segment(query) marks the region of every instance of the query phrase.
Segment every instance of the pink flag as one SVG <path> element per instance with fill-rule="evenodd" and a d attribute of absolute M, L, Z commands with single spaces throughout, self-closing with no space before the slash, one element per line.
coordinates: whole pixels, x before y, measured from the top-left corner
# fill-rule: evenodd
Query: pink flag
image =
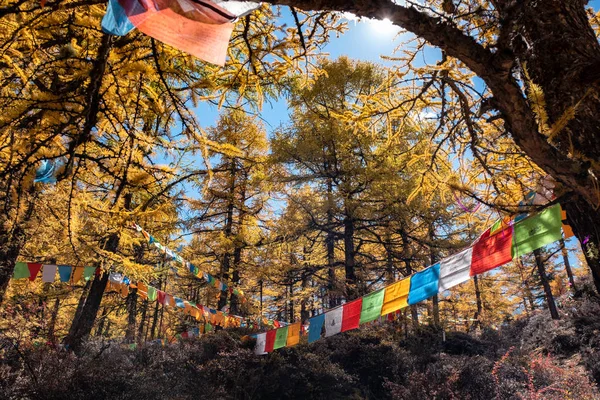
<path fill-rule="evenodd" d="M 234 26 L 231 22 L 237 17 L 209 0 L 118 0 L 128 18 L 141 32 L 158 40 L 213 64 L 224 65 L 229 41 Z"/>

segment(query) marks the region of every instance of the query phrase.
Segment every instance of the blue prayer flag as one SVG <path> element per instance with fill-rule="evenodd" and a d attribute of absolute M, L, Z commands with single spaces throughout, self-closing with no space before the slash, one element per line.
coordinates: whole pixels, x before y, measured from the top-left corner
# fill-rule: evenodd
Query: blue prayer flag
<path fill-rule="evenodd" d="M 68 282 L 70 279 L 72 271 L 72 267 L 67 265 L 59 265 L 58 268 L 59 275 L 61 283 L 62 282 Z"/>
<path fill-rule="evenodd" d="M 430 267 L 413 275 L 411 278 L 409 295 L 408 296 L 408 304 L 412 305 L 434 296 L 434 295 L 438 294 L 438 288 L 440 269 L 440 264 L 438 263 Z"/>
<path fill-rule="evenodd" d="M 324 324 L 325 318 L 325 314 L 321 314 L 309 319 L 309 327 L 308 332 L 309 330 L 308 341 L 310 343 L 315 342 L 321 338 L 321 334 L 322 328 Z"/>
<path fill-rule="evenodd" d="M 118 0 L 109 0 L 106 13 L 102 20 L 102 24 L 101 24 L 103 32 L 113 35 L 119 36 L 123 36 L 133 30 L 134 26 L 127 16 L 123 7 L 119 4 Z"/>

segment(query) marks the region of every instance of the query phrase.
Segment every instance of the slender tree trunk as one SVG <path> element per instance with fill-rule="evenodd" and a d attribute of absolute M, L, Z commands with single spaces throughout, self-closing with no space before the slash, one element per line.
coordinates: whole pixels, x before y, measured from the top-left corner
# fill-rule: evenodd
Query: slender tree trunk
<path fill-rule="evenodd" d="M 8 221 L 1 221 L 4 222 L 0 226 L 0 305 L 2 304 L 7 287 L 12 277 L 15 265 L 20 252 L 25 243 L 25 231 L 18 225 L 6 232 L 6 227 L 12 224 Z"/>
<path fill-rule="evenodd" d="M 575 284 L 574 277 L 570 264 L 569 258 L 568 257 L 568 253 L 564 239 L 560 239 L 560 245 L 563 257 L 564 264 L 566 272 L 568 277 L 572 292 L 576 292 L 576 288 Z"/>
<path fill-rule="evenodd" d="M 233 225 L 233 216 L 235 204 L 236 174 L 236 160 L 232 158 L 230 169 L 230 185 L 228 195 L 228 199 L 225 224 L 223 232 L 227 239 L 232 239 Z M 228 248 L 223 256 L 223 259 L 221 265 L 221 270 L 220 279 L 224 282 L 228 282 L 229 278 L 231 259 L 232 254 L 230 252 Z M 227 292 L 221 292 L 217 306 L 220 311 L 227 303 Z"/>
<path fill-rule="evenodd" d="M 432 301 L 433 321 L 436 328 L 440 328 L 440 324 L 439 301 L 438 296 L 437 294 L 433 296 Z M 437 262 L 437 255 L 433 246 L 430 246 L 430 259 L 431 265 L 435 265 Z M 429 226 L 429 237 L 432 244 L 435 240 L 435 235 L 433 226 Z"/>
<path fill-rule="evenodd" d="M 60 304 L 60 300 L 57 296 L 54 302 L 54 306 L 51 313 L 49 325 L 48 330 L 48 337 L 50 342 L 54 345 L 56 344 L 55 330 L 58 313 Z"/>
<path fill-rule="evenodd" d="M 146 318 L 147 314 L 148 304 L 148 300 L 143 300 L 141 307 L 141 314 L 139 328 L 138 326 L 137 341 L 138 343 L 142 343 L 144 340 L 144 330 L 147 324 Z"/>
<path fill-rule="evenodd" d="M 107 321 L 108 309 L 107 307 L 104 307 L 101 313 L 101 315 L 99 319 L 98 324 L 96 328 L 95 336 L 101 336 L 103 332 L 106 321 Z"/>
<path fill-rule="evenodd" d="M 483 305 L 481 295 L 481 291 L 480 289 L 478 277 L 475 275 L 473 278 L 474 285 L 476 298 L 476 305 L 477 309 L 474 316 L 475 321 L 474 321 L 473 325 L 473 329 L 477 329 L 481 326 L 480 317 L 482 315 L 483 311 Z"/>
<path fill-rule="evenodd" d="M 159 304 L 156 300 L 154 310 L 152 323 L 150 331 L 150 340 L 154 340 L 156 337 L 156 328 L 158 323 L 159 313 Z M 159 287 L 161 286 L 159 283 Z"/>
<path fill-rule="evenodd" d="M 552 319 L 558 320 L 559 316 L 558 312 L 547 276 L 545 267 L 540 250 L 535 250 L 534 252 L 535 260 L 537 268 L 541 281 L 544 291 L 548 308 L 550 312 Z"/>
<path fill-rule="evenodd" d="M 359 296 L 355 271 L 355 259 L 354 236 L 354 221 L 347 209 L 343 224 L 344 222 L 344 244 L 345 266 L 346 292 L 346 296 L 348 300 L 353 300 Z"/>
<path fill-rule="evenodd" d="M 401 230 L 400 232 L 402 240 L 403 250 L 403 256 L 406 268 L 406 276 L 410 276 L 413 272 L 411 262 L 412 257 L 411 252 L 409 246 L 409 241 L 408 236 L 404 230 Z M 419 328 L 418 311 L 417 305 L 410 305 L 412 324 L 414 332 L 417 332 Z"/>
<path fill-rule="evenodd" d="M 100 276 L 96 276 L 93 281 L 90 288 L 89 293 L 82 308 L 79 318 L 73 322 L 64 343 L 70 349 L 76 353 L 79 349 L 82 342 L 90 333 L 93 327 L 96 316 L 100 306 L 103 295 L 107 285 L 109 275 L 107 271 Z"/>
<path fill-rule="evenodd" d="M 126 300 L 128 318 L 126 332 L 126 341 L 129 343 L 133 343 L 135 340 L 137 309 L 137 289 L 134 288 L 130 290 Z"/>
<path fill-rule="evenodd" d="M 301 301 L 300 320 L 301 323 L 304 324 L 304 322 L 308 320 L 309 316 L 309 312 L 307 309 L 307 302 L 306 297 L 303 297 Z M 303 293 L 304 293 L 307 286 L 307 278 L 306 274 L 303 274 L 301 284 Z"/>
<path fill-rule="evenodd" d="M 331 308 L 339 305 L 339 297 L 336 291 L 335 259 L 335 240 L 334 221 L 333 198 L 333 184 L 331 179 L 327 179 L 327 184 L 327 228 L 325 241 L 327 257 L 328 273 L 328 286 L 327 284 L 329 303 L 329 307 Z"/>

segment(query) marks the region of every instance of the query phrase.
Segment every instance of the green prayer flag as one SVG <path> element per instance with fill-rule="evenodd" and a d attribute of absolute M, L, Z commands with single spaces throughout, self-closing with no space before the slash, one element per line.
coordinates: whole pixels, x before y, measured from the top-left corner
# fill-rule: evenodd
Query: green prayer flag
<path fill-rule="evenodd" d="M 374 320 L 381 316 L 381 311 L 383 304 L 385 289 L 380 290 L 372 293 L 363 297 L 362 301 L 362 305 L 360 317 L 360 325 Z"/>
<path fill-rule="evenodd" d="M 157 298 L 157 289 L 153 287 L 149 286 L 147 288 L 148 301 L 155 301 Z"/>
<path fill-rule="evenodd" d="M 531 252 L 544 246 L 559 240 L 562 238 L 561 229 L 561 209 L 559 203 L 542 211 L 541 213 L 518 222 L 514 226 L 513 240 L 512 247 L 512 257 L 515 258 Z"/>
<path fill-rule="evenodd" d="M 13 276 L 14 279 L 29 278 L 30 276 L 30 272 L 27 263 L 23 262 L 17 262 L 15 265 Z"/>
<path fill-rule="evenodd" d="M 282 328 L 277 329 L 276 334 L 275 340 L 274 344 L 273 349 L 278 349 L 286 346 L 287 342 L 288 331 L 288 327 L 287 326 Z"/>
<path fill-rule="evenodd" d="M 209 323 L 206 323 L 205 328 L 205 332 L 209 332 L 213 330 L 213 326 Z"/>
<path fill-rule="evenodd" d="M 96 269 L 96 267 L 92 266 L 88 266 L 84 267 L 84 272 L 83 274 L 85 281 L 89 281 L 95 273 Z"/>

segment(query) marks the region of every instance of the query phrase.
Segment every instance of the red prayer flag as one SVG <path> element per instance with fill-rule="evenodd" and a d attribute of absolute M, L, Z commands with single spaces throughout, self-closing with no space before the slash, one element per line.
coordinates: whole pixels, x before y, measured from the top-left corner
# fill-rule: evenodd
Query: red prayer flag
<path fill-rule="evenodd" d="M 277 329 L 272 329 L 274 330 L 267 331 L 266 334 L 265 352 L 272 352 L 273 350 L 274 344 L 275 342 Z"/>
<path fill-rule="evenodd" d="M 157 290 L 157 299 L 159 303 L 165 305 L 166 295 L 166 293 L 160 290 Z"/>
<path fill-rule="evenodd" d="M 30 281 L 34 281 L 36 278 L 42 266 L 42 264 L 38 263 L 27 263 L 28 268 L 30 273 L 29 279 Z"/>
<path fill-rule="evenodd" d="M 124 9 L 128 18 L 135 27 L 145 34 L 206 61 L 219 65 L 224 65 L 229 41 L 234 26 L 231 22 L 237 17 L 209 0 L 119 0 L 120 4 Z"/>
<path fill-rule="evenodd" d="M 344 332 L 349 330 L 356 329 L 359 327 L 360 316 L 362 307 L 362 298 L 353 301 L 345 304 L 343 308 L 342 326 L 341 331 Z"/>
<path fill-rule="evenodd" d="M 474 276 L 490 270 L 507 263 L 512 260 L 511 248 L 512 244 L 513 228 L 514 227 L 510 226 L 490 236 L 490 230 L 487 230 L 473 246 L 470 276 Z"/>

